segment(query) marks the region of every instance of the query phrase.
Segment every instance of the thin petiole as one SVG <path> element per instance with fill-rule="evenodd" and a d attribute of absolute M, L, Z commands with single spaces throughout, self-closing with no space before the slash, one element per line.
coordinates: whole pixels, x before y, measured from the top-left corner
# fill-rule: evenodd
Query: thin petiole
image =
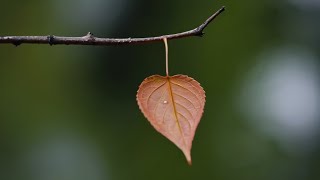
<path fill-rule="evenodd" d="M 165 45 L 166 59 L 166 75 L 169 76 L 168 60 L 168 44 L 167 39 L 165 36 L 163 39 Z"/>

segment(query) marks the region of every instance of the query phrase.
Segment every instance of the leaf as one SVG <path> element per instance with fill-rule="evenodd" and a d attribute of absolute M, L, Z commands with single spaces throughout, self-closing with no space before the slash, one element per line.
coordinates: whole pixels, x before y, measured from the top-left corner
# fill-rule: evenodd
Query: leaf
<path fill-rule="evenodd" d="M 154 75 L 145 79 L 141 84 L 137 93 L 137 101 L 140 109 L 148 120 L 156 130 L 162 134 L 171 141 L 179 148 L 181 149 L 190 165 L 191 165 L 191 148 L 196 129 L 203 113 L 205 102 L 205 92 L 198 82 L 192 78 L 185 75 L 164 76 Z"/>

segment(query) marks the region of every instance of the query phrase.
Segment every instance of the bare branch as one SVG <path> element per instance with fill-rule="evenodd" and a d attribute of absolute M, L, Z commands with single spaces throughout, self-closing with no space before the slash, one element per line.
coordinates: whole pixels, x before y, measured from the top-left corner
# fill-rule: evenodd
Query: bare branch
<path fill-rule="evenodd" d="M 18 46 L 23 43 L 32 44 L 42 44 L 57 45 L 61 44 L 66 45 L 90 45 L 105 46 L 118 45 L 131 44 L 148 43 L 152 42 L 163 41 L 163 38 L 167 38 L 168 40 L 194 36 L 201 36 L 204 34 L 203 31 L 215 18 L 225 10 L 225 7 L 221 7 L 219 10 L 212 15 L 202 24 L 196 28 L 191 30 L 179 33 L 173 34 L 164 35 L 155 37 L 137 38 L 101 38 L 93 36 L 93 34 L 89 32 L 88 34 L 82 37 L 64 37 L 51 35 L 47 36 L 0 36 L 0 44 L 6 44 L 10 43 L 16 45 L 14 46 Z"/>

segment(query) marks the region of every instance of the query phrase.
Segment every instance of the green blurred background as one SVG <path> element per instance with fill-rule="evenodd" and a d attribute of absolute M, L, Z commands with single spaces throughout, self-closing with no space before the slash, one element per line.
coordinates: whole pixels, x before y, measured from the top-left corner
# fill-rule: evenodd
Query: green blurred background
<path fill-rule="evenodd" d="M 320 179 L 320 37 L 320 0 L 269 0 L 217 1 L 202 0 L 196 1 L 174 0 L 151 1 L 145 0 L 49 0 L 10 1 L 2 0 L 0 15 L 0 35 L 42 35 L 83 36 L 89 31 L 99 37 L 145 37 L 179 32 L 196 27 L 224 4 L 227 10 L 205 29 L 205 36 L 201 38 L 195 37 L 169 41 L 170 74 L 187 74 L 200 82 L 206 91 L 207 99 L 205 111 L 194 140 L 192 149 L 193 165 L 188 166 L 182 153 L 173 144 L 156 132 L 140 112 L 135 99 L 137 88 L 144 78 L 153 74 L 165 74 L 164 48 L 162 43 L 128 46 L 95 47 L 79 46 L 22 45 L 17 48 L 10 44 L 0 46 L 0 180 L 86 180 L 124 180 L 128 179 L 181 180 L 195 179 L 244 180 L 309 180 Z"/>

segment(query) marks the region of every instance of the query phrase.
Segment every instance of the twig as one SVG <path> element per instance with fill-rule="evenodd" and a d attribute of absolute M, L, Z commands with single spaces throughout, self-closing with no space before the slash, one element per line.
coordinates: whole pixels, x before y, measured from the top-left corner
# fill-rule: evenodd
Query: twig
<path fill-rule="evenodd" d="M 164 36 L 167 40 L 195 36 L 200 36 L 204 35 L 203 30 L 219 15 L 226 9 L 223 7 L 216 12 L 212 15 L 202 24 L 196 28 L 191 30 L 175 34 L 171 34 L 154 37 L 138 38 L 100 38 L 93 36 L 93 34 L 89 32 L 88 34 L 82 37 L 64 37 L 51 35 L 47 36 L 0 36 L 0 44 L 6 44 L 10 43 L 16 46 L 24 43 L 33 44 L 43 44 L 56 45 L 60 44 L 69 45 L 97 45 L 101 46 L 120 45 L 129 44 L 148 43 L 152 42 L 163 41 Z"/>

